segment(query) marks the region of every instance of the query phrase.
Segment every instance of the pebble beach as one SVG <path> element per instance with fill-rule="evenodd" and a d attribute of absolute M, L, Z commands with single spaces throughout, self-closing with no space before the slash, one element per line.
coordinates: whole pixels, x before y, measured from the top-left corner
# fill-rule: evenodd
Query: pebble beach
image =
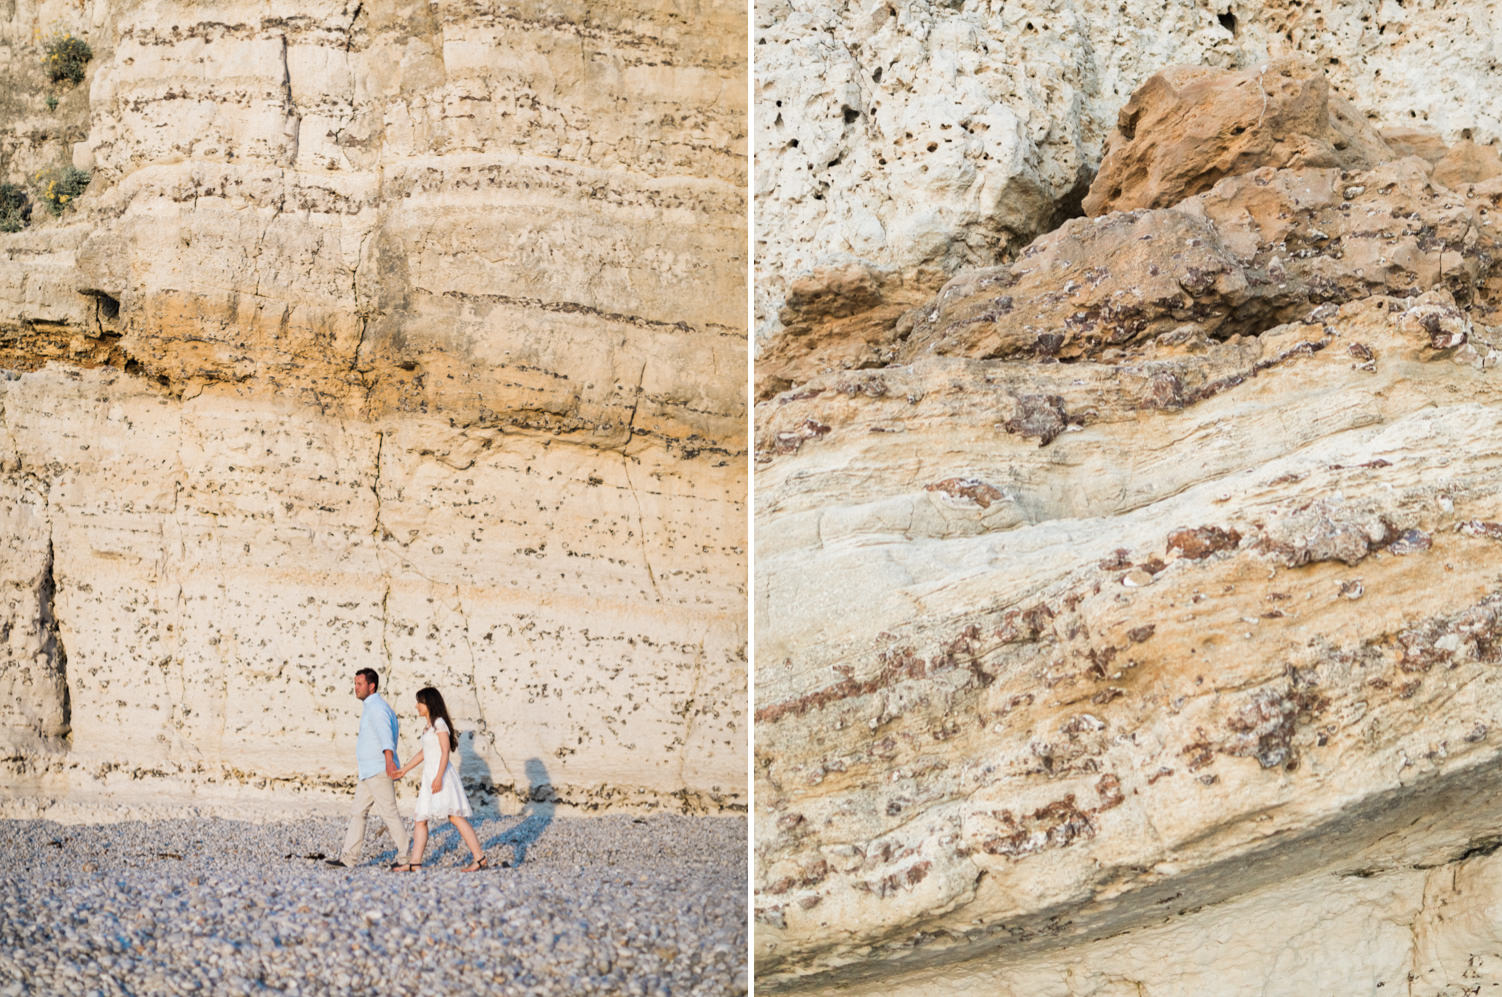
<path fill-rule="evenodd" d="M 0 820 L 0 994 L 206 994 L 276 992 L 291 994 L 537 994 L 736 995 L 747 990 L 746 822 L 743 817 L 529 816 L 476 817 L 475 827 L 492 869 L 464 874 L 470 856 L 451 827 L 436 828 L 422 872 L 394 873 L 391 841 L 371 820 L 364 859 L 355 869 L 330 868 L 323 860 L 336 855 L 346 821 L 330 817 L 264 823 L 208 818 L 65 825 L 46 820 Z"/>

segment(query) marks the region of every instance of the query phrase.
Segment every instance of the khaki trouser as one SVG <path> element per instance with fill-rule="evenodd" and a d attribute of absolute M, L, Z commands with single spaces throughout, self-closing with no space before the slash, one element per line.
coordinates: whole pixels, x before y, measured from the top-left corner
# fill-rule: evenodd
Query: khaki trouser
<path fill-rule="evenodd" d="M 377 815 L 382 819 L 397 848 L 395 862 L 406 864 L 409 852 L 409 838 L 397 810 L 393 781 L 384 772 L 358 782 L 353 812 L 343 844 L 340 860 L 350 867 L 356 865 L 360 859 L 364 840 L 367 813 L 373 806 Z"/>

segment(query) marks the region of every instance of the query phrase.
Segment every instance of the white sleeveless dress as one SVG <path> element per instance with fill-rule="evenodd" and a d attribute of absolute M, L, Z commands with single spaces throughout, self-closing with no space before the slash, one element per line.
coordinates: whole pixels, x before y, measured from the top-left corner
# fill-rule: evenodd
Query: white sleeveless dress
<path fill-rule="evenodd" d="M 440 738 L 447 739 L 449 729 L 440 717 L 435 726 L 429 726 L 422 735 L 420 743 L 424 761 L 420 778 L 421 788 L 414 815 L 416 820 L 436 820 L 454 816 L 471 817 L 472 811 L 463 791 L 456 764 L 457 754 L 451 751 L 440 793 L 433 793 L 432 784 L 437 774 L 442 752 Z"/>

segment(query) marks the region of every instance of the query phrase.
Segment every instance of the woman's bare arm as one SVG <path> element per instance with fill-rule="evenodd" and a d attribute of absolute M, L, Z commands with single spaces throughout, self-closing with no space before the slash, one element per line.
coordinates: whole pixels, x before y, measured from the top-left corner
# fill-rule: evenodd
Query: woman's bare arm
<path fill-rule="evenodd" d="M 443 778 L 447 768 L 450 752 L 448 730 L 439 731 L 440 761 L 437 774 L 432 784 L 433 793 L 442 791 Z"/>
<path fill-rule="evenodd" d="M 416 755 L 410 758 L 407 764 L 397 771 L 397 778 L 403 777 L 412 769 L 418 765 L 423 761 L 423 752 L 419 750 Z"/>

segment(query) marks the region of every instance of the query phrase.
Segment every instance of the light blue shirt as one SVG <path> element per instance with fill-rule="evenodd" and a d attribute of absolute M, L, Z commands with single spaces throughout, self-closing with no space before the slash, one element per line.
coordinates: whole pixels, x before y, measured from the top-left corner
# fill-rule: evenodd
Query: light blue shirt
<path fill-rule="evenodd" d="M 389 750 L 393 752 L 393 760 L 400 768 L 400 763 L 396 756 L 398 722 L 396 714 L 378 693 L 372 693 L 364 699 L 356 750 L 359 780 L 363 780 L 386 772 L 384 751 Z"/>

